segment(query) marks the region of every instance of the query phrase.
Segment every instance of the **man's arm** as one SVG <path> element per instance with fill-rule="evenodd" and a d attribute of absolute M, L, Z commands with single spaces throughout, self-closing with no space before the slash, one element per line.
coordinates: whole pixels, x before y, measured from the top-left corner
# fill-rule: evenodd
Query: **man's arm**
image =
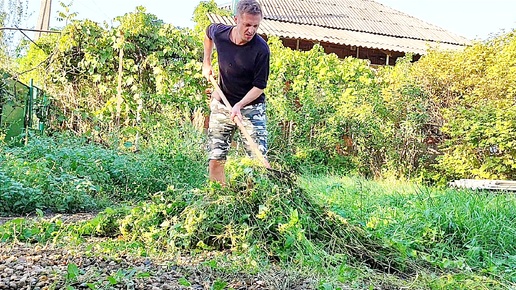
<path fill-rule="evenodd" d="M 264 90 L 256 87 L 253 87 L 244 97 L 243 99 L 236 103 L 233 107 L 233 109 L 230 117 L 232 121 L 235 116 L 237 116 L 242 120 L 241 109 L 256 99 L 262 94 Z"/>
<path fill-rule="evenodd" d="M 206 35 L 205 34 L 204 45 L 204 54 L 203 61 L 202 74 L 209 82 L 210 80 L 210 76 L 214 75 L 213 74 L 211 57 L 213 52 L 214 44 L 213 40 L 211 39 Z M 211 95 L 211 97 L 216 99 L 220 101 L 221 97 L 218 95 L 217 91 L 213 91 Z"/>
<path fill-rule="evenodd" d="M 211 39 L 206 35 L 205 34 L 204 45 L 204 53 L 203 62 L 202 73 L 205 78 L 209 80 L 209 76 L 213 74 L 212 69 L 212 63 L 211 58 L 213 50 L 214 44 L 213 40 Z"/>

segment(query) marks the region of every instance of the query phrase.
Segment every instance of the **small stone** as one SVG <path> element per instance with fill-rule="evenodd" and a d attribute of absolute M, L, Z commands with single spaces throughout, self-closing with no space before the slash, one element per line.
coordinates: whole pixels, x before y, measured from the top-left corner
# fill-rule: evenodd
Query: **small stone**
<path fill-rule="evenodd" d="M 34 266 L 33 265 L 32 270 L 31 272 L 35 274 L 39 274 L 43 272 L 44 271 L 42 267 L 38 266 Z"/>
<path fill-rule="evenodd" d="M 19 280 L 17 284 L 18 288 L 22 288 L 26 286 L 26 280 Z"/>

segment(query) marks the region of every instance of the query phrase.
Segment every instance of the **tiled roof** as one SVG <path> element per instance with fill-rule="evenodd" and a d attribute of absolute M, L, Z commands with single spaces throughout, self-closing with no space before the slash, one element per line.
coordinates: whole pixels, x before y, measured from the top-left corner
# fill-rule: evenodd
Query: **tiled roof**
<path fill-rule="evenodd" d="M 371 0 L 259 0 L 263 8 L 264 18 L 261 24 L 259 34 L 272 35 L 285 38 L 302 39 L 394 51 L 424 54 L 429 47 L 438 47 L 442 49 L 460 49 L 470 42 L 466 38 L 456 35 L 436 26 Z M 210 21 L 232 24 L 233 20 L 228 17 L 221 17 L 210 13 Z"/>

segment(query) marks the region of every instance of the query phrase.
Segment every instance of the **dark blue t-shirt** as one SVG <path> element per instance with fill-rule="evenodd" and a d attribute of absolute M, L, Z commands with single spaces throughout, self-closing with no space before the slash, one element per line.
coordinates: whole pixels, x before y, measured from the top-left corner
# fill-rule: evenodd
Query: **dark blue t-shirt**
<path fill-rule="evenodd" d="M 269 72 L 270 50 L 265 40 L 260 35 L 256 34 L 251 41 L 243 45 L 236 45 L 230 39 L 230 33 L 233 27 L 222 24 L 211 24 L 206 31 L 208 38 L 213 39 L 218 55 L 218 59 L 220 78 L 220 85 L 221 89 L 232 106 L 242 99 L 253 87 L 266 89 Z M 261 103 L 265 101 L 265 95 L 263 94 L 250 104 Z"/>

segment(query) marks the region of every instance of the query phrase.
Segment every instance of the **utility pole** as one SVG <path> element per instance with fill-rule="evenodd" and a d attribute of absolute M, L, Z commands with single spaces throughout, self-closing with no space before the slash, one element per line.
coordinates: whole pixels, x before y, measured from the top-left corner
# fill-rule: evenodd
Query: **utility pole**
<path fill-rule="evenodd" d="M 237 8 L 236 8 L 239 1 L 240 0 L 232 0 L 231 8 L 234 16 L 235 16 L 237 12 Z"/>
<path fill-rule="evenodd" d="M 52 0 L 41 0 L 40 12 L 39 14 L 38 21 L 36 27 L 37 30 L 49 30 L 50 17 L 51 11 L 51 4 Z M 34 39 L 35 40 L 36 40 L 44 33 L 42 32 L 36 32 Z"/>

